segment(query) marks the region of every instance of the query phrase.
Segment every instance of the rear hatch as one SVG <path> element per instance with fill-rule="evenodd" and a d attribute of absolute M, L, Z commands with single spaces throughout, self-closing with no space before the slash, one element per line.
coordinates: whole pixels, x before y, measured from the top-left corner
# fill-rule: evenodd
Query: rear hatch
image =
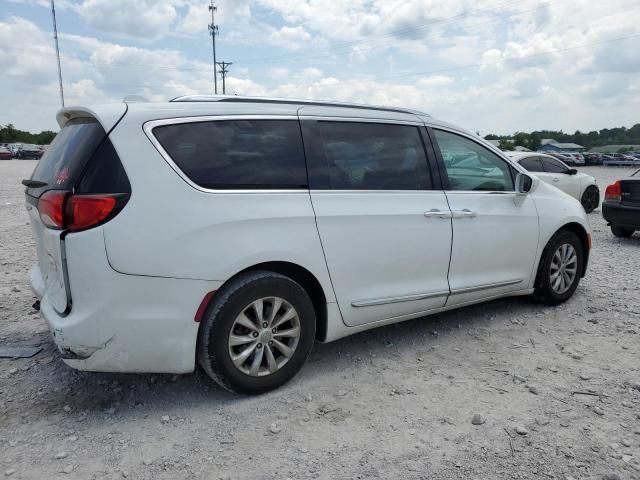
<path fill-rule="evenodd" d="M 72 304 L 66 268 L 65 237 L 70 231 L 64 224 L 65 203 L 59 209 L 59 225 L 51 225 L 54 215 L 50 211 L 45 215 L 46 198 L 58 195 L 67 202 L 72 198 L 121 191 L 126 194 L 130 193 L 130 186 L 125 172 L 102 124 L 93 117 L 84 116 L 68 120 L 48 148 L 36 167 L 30 179 L 22 182 L 27 186 L 25 191 L 27 208 L 37 251 L 37 264 L 31 278 L 36 292 L 41 298 L 45 297 L 59 314 L 69 313 Z"/>
<path fill-rule="evenodd" d="M 625 179 L 620 182 L 621 188 L 621 204 L 628 206 L 635 206 L 640 207 L 640 178 L 636 179 Z"/>

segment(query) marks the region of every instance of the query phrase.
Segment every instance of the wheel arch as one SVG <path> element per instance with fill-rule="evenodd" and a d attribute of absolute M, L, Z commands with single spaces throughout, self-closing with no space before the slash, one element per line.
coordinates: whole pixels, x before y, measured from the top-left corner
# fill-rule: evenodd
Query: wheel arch
<path fill-rule="evenodd" d="M 321 342 L 325 341 L 327 334 L 327 305 L 326 296 L 321 284 L 317 278 L 307 269 L 295 263 L 283 261 L 270 261 L 266 262 L 258 263 L 243 269 L 232 276 L 221 285 L 220 289 L 224 288 L 227 284 L 239 276 L 248 272 L 255 271 L 271 271 L 290 278 L 299 284 L 308 294 L 312 302 L 316 315 L 316 340 Z"/>
<path fill-rule="evenodd" d="M 580 277 L 584 278 L 587 268 L 591 246 L 591 238 L 584 226 L 577 222 L 571 222 L 563 225 L 554 232 L 549 238 L 540 257 L 535 283 L 536 285 L 538 282 L 538 277 L 540 270 L 541 263 L 545 257 L 546 252 L 552 240 L 560 233 L 564 231 L 570 231 L 576 235 L 580 241 L 583 251 L 584 256 L 583 263 L 583 268 Z"/>

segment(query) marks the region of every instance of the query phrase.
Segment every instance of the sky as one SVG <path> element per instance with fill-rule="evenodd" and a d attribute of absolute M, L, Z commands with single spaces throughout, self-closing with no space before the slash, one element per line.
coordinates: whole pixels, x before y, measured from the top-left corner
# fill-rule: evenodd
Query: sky
<path fill-rule="evenodd" d="M 631 125 L 640 122 L 640 0 L 224 0 L 217 0 L 217 60 L 232 62 L 227 80 L 227 94 L 291 97 L 399 106 L 417 109 L 484 135 L 546 129 L 572 132 Z M 213 73 L 208 0 L 55 0 L 66 106 L 122 101 L 126 95 L 140 95 L 151 101 L 164 101 L 183 94 L 213 94 Z M 50 0 L 0 0 L 0 124 L 12 123 L 18 128 L 33 131 L 56 129 L 55 114 L 60 107 Z"/>

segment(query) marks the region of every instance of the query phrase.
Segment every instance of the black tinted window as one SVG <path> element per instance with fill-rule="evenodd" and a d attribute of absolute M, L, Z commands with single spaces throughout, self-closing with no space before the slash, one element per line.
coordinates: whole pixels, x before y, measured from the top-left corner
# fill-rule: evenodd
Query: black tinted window
<path fill-rule="evenodd" d="M 69 121 L 56 136 L 40 160 L 33 173 L 32 179 L 45 182 L 47 186 L 40 189 L 29 189 L 30 193 L 41 192 L 50 189 L 71 189 L 84 170 L 87 163 L 96 149 L 106 136 L 104 129 L 95 119 L 82 118 Z"/>
<path fill-rule="evenodd" d="M 192 181 L 203 187 L 219 189 L 233 188 L 304 188 L 308 184 L 301 136 L 298 122 L 294 120 L 234 120 L 232 121 L 211 121 L 160 126 L 153 129 L 153 134 L 174 161 Z"/>
<path fill-rule="evenodd" d="M 131 193 L 130 183 L 118 156 L 109 138 L 105 138 L 96 150 L 91 158 L 91 160 L 80 180 L 76 189 L 76 193 L 83 194 L 120 193 Z"/>
<path fill-rule="evenodd" d="M 567 167 L 557 160 L 549 158 L 543 157 L 542 161 L 546 172 L 555 173 L 561 173 L 567 171 Z"/>
<path fill-rule="evenodd" d="M 527 170 L 531 172 L 544 172 L 542 164 L 538 157 L 528 157 L 523 159 L 518 163 L 522 166 Z"/>
<path fill-rule="evenodd" d="M 423 144 L 417 127 L 387 124 L 319 121 L 318 126 L 331 189 L 387 190 L 415 190 L 432 188 Z"/>

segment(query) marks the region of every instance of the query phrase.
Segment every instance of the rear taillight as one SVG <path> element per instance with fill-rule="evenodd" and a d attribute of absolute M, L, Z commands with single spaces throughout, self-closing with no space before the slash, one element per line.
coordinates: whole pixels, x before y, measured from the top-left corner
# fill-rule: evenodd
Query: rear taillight
<path fill-rule="evenodd" d="M 614 184 L 608 185 L 605 191 L 605 201 L 609 201 L 620 202 L 621 200 L 621 186 L 620 181 L 616 181 Z"/>
<path fill-rule="evenodd" d="M 76 231 L 83 230 L 99 225 L 116 213 L 116 209 L 122 206 L 128 195 L 117 194 L 93 195 L 72 195 L 66 191 L 53 190 L 45 193 L 40 197 L 38 204 L 38 210 L 41 219 L 46 226 L 53 229 Z"/>
<path fill-rule="evenodd" d="M 111 215 L 117 203 L 116 197 L 109 195 L 76 195 L 69 198 L 65 207 L 66 226 L 69 230 L 73 231 L 86 229 L 101 223 Z"/>
<path fill-rule="evenodd" d="M 38 201 L 38 211 L 41 219 L 45 226 L 54 229 L 64 229 L 64 208 L 66 198 L 70 192 L 58 190 L 50 190 L 42 195 Z"/>

